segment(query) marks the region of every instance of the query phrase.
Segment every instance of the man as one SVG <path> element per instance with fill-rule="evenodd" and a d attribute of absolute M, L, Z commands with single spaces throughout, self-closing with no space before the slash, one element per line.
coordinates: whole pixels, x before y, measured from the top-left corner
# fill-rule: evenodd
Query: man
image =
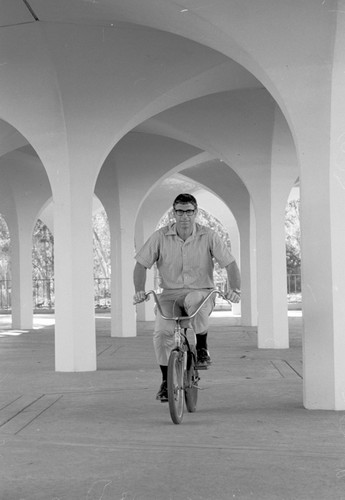
<path fill-rule="evenodd" d="M 160 229 L 153 234 L 135 256 L 137 262 L 134 271 L 134 284 L 135 290 L 134 303 L 145 301 L 145 287 L 147 270 L 156 262 L 160 277 L 163 291 L 160 297 L 160 304 L 164 315 L 170 317 L 174 315 L 192 314 L 200 303 L 214 286 L 213 277 L 213 258 L 217 261 L 221 267 L 226 269 L 230 288 L 226 295 L 229 300 L 235 303 L 240 301 L 240 273 L 235 260 L 226 245 L 213 230 L 195 222 L 198 209 L 196 199 L 190 194 L 183 193 L 177 196 L 173 203 L 174 214 L 177 222 Z M 156 398 L 163 402 L 167 401 L 167 368 L 169 356 L 174 344 L 174 321 L 165 321 L 157 311 L 153 339 L 156 357 L 162 373 L 162 382 Z M 207 337 L 209 317 L 215 304 L 210 299 L 191 322 L 193 328 L 196 334 L 197 366 L 206 368 L 211 362 L 207 344 Z"/>

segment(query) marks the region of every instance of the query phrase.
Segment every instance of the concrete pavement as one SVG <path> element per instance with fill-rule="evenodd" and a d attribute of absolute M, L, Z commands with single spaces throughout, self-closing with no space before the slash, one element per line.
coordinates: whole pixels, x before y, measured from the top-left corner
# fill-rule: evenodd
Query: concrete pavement
<path fill-rule="evenodd" d="M 99 315 L 96 320 L 97 332 L 98 371 L 91 373 L 54 373 L 54 322 L 51 316 L 35 316 L 35 329 L 23 332 L 12 330 L 6 316 L 0 317 L 0 500 L 218 500 L 241 499 L 270 500 L 345 499 L 345 412 L 307 411 L 302 405 L 302 385 L 301 318 L 296 316 L 289 318 L 291 347 L 287 350 L 257 350 L 256 345 L 256 329 L 236 326 L 233 321 L 220 313 L 211 319 L 210 348 L 213 360 L 212 369 L 202 373 L 197 413 L 186 414 L 181 425 L 172 425 L 167 405 L 154 401 L 160 380 L 153 353 L 150 323 L 140 323 L 138 337 L 125 339 L 110 338 L 110 315 Z"/>

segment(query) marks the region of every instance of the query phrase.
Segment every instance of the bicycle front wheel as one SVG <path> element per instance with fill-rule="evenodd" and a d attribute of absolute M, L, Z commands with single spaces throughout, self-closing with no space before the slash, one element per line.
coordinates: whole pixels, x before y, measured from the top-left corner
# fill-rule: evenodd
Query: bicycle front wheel
<path fill-rule="evenodd" d="M 185 384 L 185 397 L 186 405 L 188 412 L 194 412 L 196 411 L 198 395 L 198 383 L 199 379 L 198 372 L 195 366 L 196 353 L 194 349 L 188 353 L 188 359 L 187 368 L 185 376 L 186 377 Z"/>
<path fill-rule="evenodd" d="M 182 422 L 184 409 L 184 373 L 183 352 L 179 350 L 173 350 L 170 355 L 168 365 L 168 375 L 167 379 L 169 408 L 171 417 L 174 424 L 179 424 Z"/>

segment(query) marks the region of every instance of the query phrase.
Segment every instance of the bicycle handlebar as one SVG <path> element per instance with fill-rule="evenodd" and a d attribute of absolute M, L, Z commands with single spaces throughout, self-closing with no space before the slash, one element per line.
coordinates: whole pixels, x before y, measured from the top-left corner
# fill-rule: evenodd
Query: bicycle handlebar
<path fill-rule="evenodd" d="M 230 302 L 225 296 L 222 292 L 217 289 L 212 289 L 198 307 L 192 315 L 188 316 L 184 316 L 166 317 L 163 313 L 156 293 L 153 289 L 145 293 L 147 298 L 151 293 L 153 296 L 156 304 L 160 314 L 164 320 L 173 320 L 177 321 L 184 320 L 189 320 L 194 318 L 198 313 L 204 305 L 210 298 L 213 294 L 217 294 L 227 301 Z"/>

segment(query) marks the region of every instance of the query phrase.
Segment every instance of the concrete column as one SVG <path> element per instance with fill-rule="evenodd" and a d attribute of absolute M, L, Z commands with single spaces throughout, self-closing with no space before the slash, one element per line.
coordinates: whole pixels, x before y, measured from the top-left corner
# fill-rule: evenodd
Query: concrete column
<path fill-rule="evenodd" d="M 139 304 L 138 304 L 136 308 L 137 312 L 137 321 L 155 321 L 154 304 L 154 300 L 151 296 L 149 301 Z M 154 289 L 154 275 L 153 270 L 148 270 L 147 275 L 146 287 L 146 291 Z"/>
<path fill-rule="evenodd" d="M 335 52 L 332 85 L 331 125 L 324 121 L 322 126 L 312 130 L 313 136 L 307 137 L 310 143 L 303 144 L 303 151 L 309 151 L 303 158 L 301 180 L 302 289 L 303 297 L 304 335 L 303 357 L 304 375 L 304 404 L 307 409 L 345 410 L 345 310 L 344 306 L 345 286 L 344 250 L 345 244 L 344 222 L 345 218 L 345 137 L 344 128 L 345 98 L 343 90 L 345 83 L 345 57 L 343 48 L 345 41 L 345 21 L 343 16 L 339 14 L 335 47 Z M 345 7 L 345 2 L 340 2 L 338 8 L 341 12 Z M 325 139 L 331 136 L 330 147 Z"/>
<path fill-rule="evenodd" d="M 135 231 L 135 252 L 140 249 L 144 242 L 144 227 L 143 229 L 144 222 L 143 218 L 142 211 L 139 211 L 136 222 Z M 146 321 L 146 306 L 147 302 L 136 305 L 136 319 L 139 321 Z M 147 290 L 152 288 L 148 282 L 147 284 Z M 133 261 L 133 269 L 135 264 L 135 261 Z M 132 280 L 132 274 L 131 277 Z M 133 290 L 134 293 L 134 287 Z"/>
<path fill-rule="evenodd" d="M 250 275 L 249 287 L 248 292 L 250 304 L 250 313 L 249 321 L 252 322 L 248 324 L 252 326 L 257 326 L 258 319 L 257 298 L 257 271 L 256 238 L 256 224 L 255 213 L 253 205 L 250 200 L 249 217 L 249 231 L 250 235 L 249 239 L 250 249 L 250 254 L 248 257 L 248 263 L 250 267 L 249 275 Z"/>
<path fill-rule="evenodd" d="M 19 232 L 18 224 L 12 224 L 8 220 L 11 240 L 11 261 L 12 283 L 11 302 L 12 300 L 12 327 L 18 329 L 31 329 L 33 326 L 33 304 L 32 281 L 32 225 L 30 224 L 24 228 L 23 226 Z"/>
<path fill-rule="evenodd" d="M 147 238 L 154 230 L 152 230 L 150 234 L 146 236 L 144 228 L 147 222 L 144 218 L 142 209 L 140 211 L 137 218 L 135 232 L 135 252 L 138 251 L 145 242 Z M 153 300 L 150 296 L 150 300 L 137 305 L 136 308 L 136 319 L 139 321 L 154 321 L 155 318 Z M 154 289 L 154 274 L 153 269 L 147 271 L 146 290 L 147 291 Z M 133 260 L 133 268 L 135 264 L 135 260 Z M 157 219 L 157 212 L 156 217 Z"/>
<path fill-rule="evenodd" d="M 159 203 L 154 197 L 150 197 L 147 204 L 144 204 L 139 213 L 136 228 L 136 249 L 139 250 L 140 248 L 155 230 L 160 219 L 164 214 L 167 208 L 167 203 Z M 152 296 L 149 301 L 137 306 L 137 320 L 155 321 L 154 304 Z M 154 266 L 147 272 L 146 290 L 155 289 L 154 276 Z"/>
<path fill-rule="evenodd" d="M 287 300 L 286 259 L 285 234 L 285 209 L 290 191 L 298 175 L 297 160 L 294 146 L 290 132 L 280 111 L 276 109 L 274 123 L 270 164 L 256 177 L 253 170 L 255 185 L 251 179 L 252 186 L 251 190 L 256 213 L 257 287 L 258 319 L 258 346 L 262 348 L 289 348 Z"/>
<path fill-rule="evenodd" d="M 144 304 L 145 308 L 145 320 L 148 321 L 154 321 L 156 316 L 155 314 L 154 303 L 152 298 L 151 296 L 150 301 L 149 301 Z M 154 273 L 153 269 L 147 272 L 147 284 L 146 288 L 147 290 L 154 289 Z"/>
<path fill-rule="evenodd" d="M 260 202 L 256 206 L 256 217 L 257 225 L 256 229 L 257 271 L 258 327 L 258 348 L 289 348 L 288 332 L 286 280 L 284 285 L 283 279 L 286 274 L 285 242 L 284 225 L 284 210 L 272 196 L 270 186 L 267 182 L 261 193 Z"/>
<path fill-rule="evenodd" d="M 134 216 L 123 213 L 119 215 L 121 227 L 116 236 L 116 240 L 114 243 L 112 237 L 112 288 L 111 292 L 112 300 L 112 323 L 111 336 L 116 337 L 132 337 L 136 336 L 136 313 L 133 304 L 133 281 L 132 276 L 134 264 Z"/>
<path fill-rule="evenodd" d="M 340 6 L 339 20 L 335 50 L 335 64 L 333 78 L 333 83 L 332 130 L 330 185 L 331 235 L 332 261 L 332 286 L 334 337 L 334 379 L 335 383 L 334 408 L 344 410 L 345 406 L 345 367 L 344 363 L 345 355 L 345 310 L 344 306 L 345 288 L 345 271 L 344 260 L 345 234 L 344 230 L 345 212 L 345 137 L 344 124 L 345 102 L 344 90 L 345 80 L 345 57 L 344 53 L 345 33 L 345 22 L 344 17 L 341 13 L 345 8 L 345 1 L 341 1 Z"/>
<path fill-rule="evenodd" d="M 343 360 L 345 355 L 344 334 L 345 321 L 344 316 L 343 294 L 340 308 L 339 299 L 341 291 L 344 291 L 345 282 L 343 274 L 344 264 L 342 260 L 336 272 L 332 265 L 332 252 L 331 244 L 332 238 L 331 223 L 338 217 L 331 209 L 329 173 L 320 159 L 314 158 L 317 163 L 311 162 L 308 168 L 305 164 L 301 174 L 301 226 L 302 248 L 302 280 L 304 332 L 303 359 L 304 377 L 304 403 L 307 409 L 335 409 L 337 396 L 339 407 L 345 408 L 343 398 L 345 383 L 345 373 Z M 344 200 L 337 196 L 332 185 L 333 196 L 332 205 L 337 201 L 340 211 L 344 211 Z M 339 361 L 342 355 L 342 363 L 338 365 L 336 374 L 335 355 Z M 336 391 L 336 376 L 339 385 Z M 337 343 L 337 355 L 335 348 Z"/>
<path fill-rule="evenodd" d="M 86 189 L 86 183 L 76 179 L 68 185 L 68 178 L 61 182 L 61 187 L 67 184 L 68 189 L 59 189 L 54 194 L 54 229 L 55 251 L 55 285 L 56 301 L 55 318 L 56 322 L 55 331 L 55 359 L 57 371 L 92 371 L 96 369 L 96 349 L 94 307 L 93 260 L 92 221 L 92 193 Z"/>
<path fill-rule="evenodd" d="M 148 198 L 148 202 L 142 205 L 137 216 L 135 231 L 135 252 L 137 252 L 155 230 L 160 219 L 164 214 L 167 207 L 166 203 L 161 203 L 154 198 L 154 196 Z M 151 296 L 150 300 L 141 304 L 136 307 L 137 317 L 138 321 L 155 321 L 154 302 Z M 154 276 L 154 267 L 147 271 L 146 290 L 147 291 L 155 289 Z M 135 260 L 133 260 L 133 268 L 135 264 Z"/>
<path fill-rule="evenodd" d="M 255 247 L 256 243 L 255 236 L 255 217 L 254 212 L 251 208 L 251 204 L 248 196 L 248 205 L 239 217 L 239 224 L 241 244 L 240 248 L 241 278 L 241 324 L 248 326 L 257 326 L 256 282 L 256 260 Z"/>
<path fill-rule="evenodd" d="M 133 198 L 128 196 L 129 187 L 125 184 L 120 185 L 116 163 L 116 159 L 113 155 L 105 162 L 96 183 L 95 192 L 101 201 L 107 213 L 111 240 L 111 310 L 112 314 L 111 321 L 111 337 L 136 337 L 136 311 L 133 305 L 133 297 L 134 293 L 133 284 L 134 252 L 134 237 L 135 215 L 137 206 Z"/>

